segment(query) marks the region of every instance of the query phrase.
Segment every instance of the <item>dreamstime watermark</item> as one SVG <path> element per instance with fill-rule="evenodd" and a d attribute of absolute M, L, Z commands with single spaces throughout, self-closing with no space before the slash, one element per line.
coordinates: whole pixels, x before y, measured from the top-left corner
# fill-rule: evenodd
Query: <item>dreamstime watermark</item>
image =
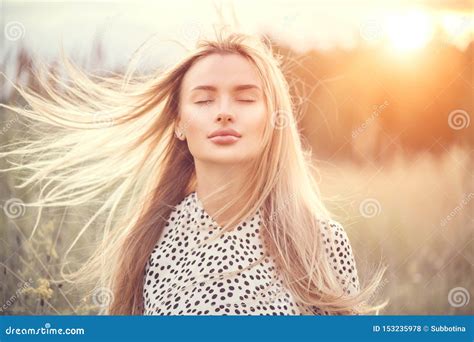
<path fill-rule="evenodd" d="M 109 288 L 105 287 L 100 287 L 95 290 L 92 295 L 92 300 L 93 304 L 100 307 L 101 311 L 105 309 L 112 303 L 113 299 L 114 298 L 113 293 Z"/>
<path fill-rule="evenodd" d="M 104 113 L 95 113 L 93 116 L 93 121 L 94 123 L 102 126 L 103 127 L 110 127 L 114 125 L 115 121 L 112 115 Z"/>
<path fill-rule="evenodd" d="M 300 14 L 298 13 L 294 13 L 296 14 L 286 15 L 283 18 L 283 25 L 284 27 L 288 27 L 292 25 L 296 22 L 296 20 L 299 16 Z"/>
<path fill-rule="evenodd" d="M 202 26 L 200 22 L 196 21 L 189 21 L 182 25 L 181 30 L 180 29 L 181 33 L 180 36 L 188 43 L 193 43 L 197 40 L 198 40 L 201 34 L 202 30 Z"/>
<path fill-rule="evenodd" d="M 177 132 L 181 134 L 185 135 L 187 129 L 196 117 L 198 117 L 206 111 L 210 106 L 210 104 L 209 103 L 205 103 L 198 111 L 193 111 L 188 119 L 185 120 L 180 126 L 181 127 L 177 127 Z"/>
<path fill-rule="evenodd" d="M 371 19 L 363 21 L 359 25 L 359 31 L 361 38 L 369 42 L 372 42 L 380 40 L 382 38 L 384 34 L 384 30 L 380 20 L 376 19 Z"/>
<path fill-rule="evenodd" d="M 13 305 L 23 292 L 25 289 L 30 288 L 33 281 L 30 277 L 28 280 L 18 284 L 18 287 L 14 294 L 4 302 L 4 303 L 0 308 L 0 313 L 4 312 L 6 310 Z"/>
<path fill-rule="evenodd" d="M 276 220 L 278 213 L 286 207 L 287 207 L 289 203 L 291 203 L 294 199 L 295 195 L 294 194 L 290 194 L 290 196 L 284 200 L 283 204 L 279 207 L 270 215 L 269 220 L 270 222 L 274 222 L 272 221 Z"/>
<path fill-rule="evenodd" d="M 468 113 L 464 110 L 458 109 L 455 110 L 449 113 L 448 118 L 448 123 L 449 127 L 455 130 L 460 130 L 469 127 L 470 123 L 470 117 Z"/>
<path fill-rule="evenodd" d="M 52 328 L 50 323 L 44 323 L 44 327 L 36 328 L 15 328 L 10 326 L 7 328 L 5 328 L 5 334 L 8 335 L 85 335 L 85 328 L 64 328 L 66 329 L 58 328 Z"/>
<path fill-rule="evenodd" d="M 5 122 L 5 123 L 0 130 L 0 135 L 4 135 L 15 123 L 19 121 L 19 116 L 17 115 L 16 114 L 15 118 L 9 120 Z"/>
<path fill-rule="evenodd" d="M 440 224 L 442 227 L 446 226 L 449 221 L 450 221 L 461 212 L 466 205 L 471 201 L 474 196 L 474 193 L 470 192 L 470 193 L 464 195 L 463 199 L 460 202 L 457 206 L 453 208 L 449 214 L 444 218 L 441 220 Z"/>
<path fill-rule="evenodd" d="M 372 218 L 380 214 L 381 210 L 381 205 L 379 201 L 377 199 L 373 198 L 366 198 L 360 203 L 359 207 L 359 211 L 362 216 L 366 218 Z"/>
<path fill-rule="evenodd" d="M 25 213 L 25 206 L 24 202 L 20 199 L 16 198 L 12 198 L 5 201 L 4 205 L 0 207 L 3 207 L 3 212 L 4 210 L 5 215 L 11 219 L 15 219 L 20 217 L 24 215 Z"/>
<path fill-rule="evenodd" d="M 4 30 L 4 35 L 6 39 L 12 41 L 16 41 L 23 38 L 25 34 L 25 29 L 24 25 L 20 22 L 18 21 L 10 21 L 5 25 Z"/>
<path fill-rule="evenodd" d="M 354 139 L 366 130 L 372 123 L 375 119 L 379 117 L 383 110 L 388 106 L 389 102 L 386 100 L 380 105 L 375 105 L 373 106 L 373 110 L 371 114 L 362 124 L 352 131 L 352 138 Z"/>
<path fill-rule="evenodd" d="M 448 294 L 448 301 L 451 306 L 457 308 L 462 307 L 468 305 L 468 304 L 470 300 L 470 296 L 469 292 L 466 288 L 462 287 L 455 287 L 450 290 Z"/>
<path fill-rule="evenodd" d="M 276 286 L 274 283 L 273 287 L 268 290 L 268 292 L 259 294 L 260 295 L 262 299 L 263 297 L 262 304 L 267 305 L 278 304 L 278 305 L 282 303 L 287 304 L 291 303 L 291 298 L 285 288 L 278 284 Z"/>
<path fill-rule="evenodd" d="M 464 15 L 460 17 L 454 17 L 452 21 L 446 23 L 448 29 L 453 36 L 458 35 L 462 33 L 466 30 L 470 28 L 469 27 L 472 21 L 472 18 L 468 15 Z"/>
<path fill-rule="evenodd" d="M 362 308 L 368 303 L 372 302 L 372 301 L 378 294 L 389 282 L 389 280 L 385 278 L 377 285 L 377 287 L 376 288 L 367 299 L 357 306 L 358 308 Z"/>
<path fill-rule="evenodd" d="M 279 109 L 273 112 L 271 116 L 271 122 L 272 126 L 276 129 L 283 129 L 289 126 L 291 122 L 291 112 L 284 110 Z"/>

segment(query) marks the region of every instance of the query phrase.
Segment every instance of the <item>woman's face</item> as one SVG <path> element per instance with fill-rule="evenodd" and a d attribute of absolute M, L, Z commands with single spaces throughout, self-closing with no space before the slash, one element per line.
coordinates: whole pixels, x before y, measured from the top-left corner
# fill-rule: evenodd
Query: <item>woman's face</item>
<path fill-rule="evenodd" d="M 197 61 L 186 73 L 181 86 L 179 119 L 178 124 L 179 130 L 183 132 L 189 149 L 194 158 L 202 162 L 223 163 L 240 163 L 250 161 L 258 155 L 261 147 L 263 134 L 267 118 L 267 110 L 261 81 L 255 66 L 243 56 L 236 54 L 212 54 Z"/>

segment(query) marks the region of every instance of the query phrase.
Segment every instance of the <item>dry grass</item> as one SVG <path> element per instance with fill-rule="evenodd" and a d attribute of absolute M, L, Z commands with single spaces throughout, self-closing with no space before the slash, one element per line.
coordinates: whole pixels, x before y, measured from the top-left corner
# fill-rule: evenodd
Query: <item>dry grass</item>
<path fill-rule="evenodd" d="M 420 154 L 417 159 L 399 158 L 382 167 L 356 165 L 351 163 L 321 164 L 323 192 L 349 234 L 355 253 L 361 278 L 366 280 L 372 269 L 381 259 L 388 267 L 388 272 L 380 287 L 377 300 L 389 298 L 391 302 L 383 314 L 473 314 L 472 305 L 452 306 L 447 298 L 453 288 L 462 287 L 472 294 L 473 286 L 472 270 L 474 259 L 472 244 L 473 222 L 472 218 L 473 194 L 471 171 L 473 162 L 466 150 L 454 149 L 438 158 L 428 154 Z M 59 268 L 63 255 L 86 216 L 86 210 L 49 211 L 48 218 L 41 225 L 37 235 L 30 241 L 28 237 L 34 223 L 34 213 L 27 211 L 20 217 L 12 219 L 2 215 L 0 260 L 2 276 L 0 298 L 4 314 L 95 314 L 101 309 L 92 303 L 91 298 L 72 284 L 63 283 L 55 284 L 50 280 L 59 278 Z M 75 254 L 80 260 L 86 256 L 97 232 L 92 231 L 81 241 Z M 15 193 L 10 190 L 3 193 L 3 202 L 15 196 L 27 202 L 29 193 Z M 4 189 L 11 188 L 11 180 L 3 177 Z M 373 199 L 364 207 L 360 207 L 365 199 Z"/>
<path fill-rule="evenodd" d="M 379 293 L 381 297 L 390 299 L 390 303 L 383 314 L 473 314 L 472 302 L 456 308 L 457 303 L 467 297 L 456 290 L 451 293 L 451 300 L 455 305 L 450 304 L 448 295 L 453 288 L 461 287 L 467 290 L 468 296 L 473 293 L 473 234 L 474 222 L 473 218 L 474 190 L 472 181 L 473 159 L 466 150 L 455 148 L 443 155 L 436 157 L 428 153 L 419 154 L 416 158 L 405 158 L 401 156 L 385 166 L 370 166 L 362 167 L 350 163 L 334 165 L 322 165 L 323 194 L 330 196 L 331 205 L 348 232 L 354 249 L 361 278 L 367 278 L 380 260 L 388 267 L 386 278 L 381 284 Z"/>

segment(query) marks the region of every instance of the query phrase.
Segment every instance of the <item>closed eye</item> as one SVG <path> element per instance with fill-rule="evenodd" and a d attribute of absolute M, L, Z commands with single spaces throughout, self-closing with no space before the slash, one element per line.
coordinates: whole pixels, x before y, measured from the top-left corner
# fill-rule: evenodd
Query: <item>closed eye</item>
<path fill-rule="evenodd" d="M 202 101 L 198 101 L 194 103 L 197 104 L 203 105 L 211 103 L 213 100 L 204 100 Z"/>
<path fill-rule="evenodd" d="M 257 101 L 254 100 L 248 100 L 244 99 L 240 99 L 237 101 L 241 102 L 252 103 Z"/>

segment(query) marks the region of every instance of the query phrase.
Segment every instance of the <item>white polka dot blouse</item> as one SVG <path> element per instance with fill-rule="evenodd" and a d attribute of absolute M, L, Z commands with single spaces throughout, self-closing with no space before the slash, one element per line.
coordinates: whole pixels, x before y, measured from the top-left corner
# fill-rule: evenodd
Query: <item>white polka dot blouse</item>
<path fill-rule="evenodd" d="M 237 226 L 233 231 L 225 233 L 215 240 L 201 244 L 218 232 L 220 227 L 205 211 L 196 193 L 192 192 L 183 199 L 171 213 L 165 225 L 163 233 L 153 249 L 145 269 L 143 297 L 144 303 L 144 315 L 300 315 L 308 311 L 295 301 L 291 293 L 285 288 L 274 259 L 268 254 L 260 234 L 261 215 L 260 210 Z M 359 283 L 356 266 L 348 238 L 342 226 L 335 221 L 323 222 L 321 231 L 326 253 L 335 272 L 345 291 L 349 294 L 359 291 Z M 329 312 L 313 308 L 312 313 L 324 315 Z M 263 261 L 255 263 L 262 257 Z"/>

